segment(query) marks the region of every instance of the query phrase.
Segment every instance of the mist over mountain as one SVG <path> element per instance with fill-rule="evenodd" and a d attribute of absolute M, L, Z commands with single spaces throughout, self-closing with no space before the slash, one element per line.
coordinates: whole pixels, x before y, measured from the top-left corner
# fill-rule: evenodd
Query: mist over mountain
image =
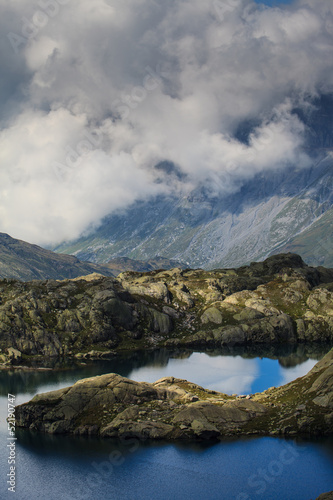
<path fill-rule="evenodd" d="M 208 268 L 237 266 L 256 260 L 261 260 L 274 253 L 289 251 L 299 253 L 309 264 L 333 267 L 333 155 L 333 127 L 332 123 L 333 96 L 324 95 L 314 101 L 314 110 L 306 115 L 296 108 L 293 112 L 301 117 L 307 130 L 306 149 L 313 164 L 305 169 L 291 163 L 288 169 L 279 169 L 257 174 L 253 178 L 241 184 L 238 191 L 223 196 L 213 193 L 204 185 L 188 193 L 175 196 L 158 196 L 148 201 L 137 202 L 130 209 L 106 218 L 101 226 L 91 234 L 71 243 L 60 246 L 57 250 L 73 253 L 82 259 L 105 263 L 112 257 L 125 255 L 132 258 L 146 260 L 156 255 L 187 262 L 190 266 Z M 170 178 L 170 184 L 181 177 L 177 168 L 171 162 L 162 162 L 155 168 Z M 243 129 L 241 138 L 245 143 L 251 131 Z"/>
<path fill-rule="evenodd" d="M 254 180 L 243 186 L 238 193 L 223 199 L 206 197 L 204 190 L 198 190 L 183 198 L 160 197 L 148 202 L 139 202 L 125 213 L 108 217 L 102 226 L 91 235 L 56 249 L 72 253 L 82 259 L 103 263 L 109 261 L 111 256 L 126 255 L 136 259 L 146 260 L 156 254 L 169 258 L 182 260 L 192 267 L 212 268 L 217 267 L 231 267 L 262 259 L 273 253 L 284 251 L 298 251 L 309 264 L 333 267 L 332 214 L 332 162 L 330 157 L 322 160 L 320 165 L 301 173 L 295 169 L 282 173 L 265 176 L 258 175 Z"/>

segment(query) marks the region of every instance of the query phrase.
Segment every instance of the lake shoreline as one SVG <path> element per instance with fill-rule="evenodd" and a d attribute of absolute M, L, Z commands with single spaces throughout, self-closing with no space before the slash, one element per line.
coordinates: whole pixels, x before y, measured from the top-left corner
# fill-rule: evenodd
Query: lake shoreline
<path fill-rule="evenodd" d="M 135 382 L 116 374 L 108 374 L 81 380 L 70 387 L 53 392 L 37 395 L 30 402 L 17 407 L 17 426 L 52 434 L 97 435 L 105 437 L 134 437 L 147 436 L 152 439 L 186 439 L 217 439 L 222 436 L 231 435 L 258 435 L 285 436 L 308 435 L 328 435 L 333 433 L 333 348 L 308 374 L 279 388 L 272 387 L 263 392 L 252 395 L 235 397 L 209 390 L 185 380 L 166 377 L 152 384 L 141 382 Z"/>

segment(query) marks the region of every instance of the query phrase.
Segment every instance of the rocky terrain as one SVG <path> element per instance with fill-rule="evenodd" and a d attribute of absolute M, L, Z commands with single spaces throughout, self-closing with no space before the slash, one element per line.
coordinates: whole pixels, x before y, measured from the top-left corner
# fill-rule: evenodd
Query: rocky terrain
<path fill-rule="evenodd" d="M 213 271 L 172 269 L 146 273 L 130 272 L 122 273 L 116 278 L 105 277 L 95 274 L 78 279 L 58 281 L 54 280 L 23 282 L 12 280 L 0 280 L 0 360 L 5 364 L 20 364 L 24 358 L 26 364 L 32 357 L 62 356 L 69 357 L 106 357 L 116 352 L 161 347 L 211 347 L 309 342 L 328 344 L 333 343 L 333 269 L 308 267 L 297 254 L 281 254 L 260 262 L 236 269 L 222 269 Z"/>
<path fill-rule="evenodd" d="M 190 267 L 213 269 L 219 267 L 234 267 L 265 258 L 274 253 L 291 252 L 299 253 L 309 264 L 333 267 L 332 210 L 333 163 L 331 154 L 328 150 L 326 155 L 313 168 L 307 169 L 294 168 L 258 175 L 244 184 L 237 193 L 223 196 L 213 196 L 203 186 L 190 193 L 185 192 L 182 196 L 168 197 L 161 196 L 144 202 L 137 202 L 122 215 L 110 215 L 96 231 L 75 241 L 59 245 L 53 250 L 74 255 L 81 259 L 103 264 L 118 256 L 124 256 L 145 261 L 156 255 L 189 263 Z"/>
<path fill-rule="evenodd" d="M 271 388 L 263 392 L 247 396 L 232 396 L 205 389 L 188 381 L 168 377 L 151 384 L 143 382 L 135 382 L 115 374 L 108 374 L 81 380 L 70 387 L 35 396 L 31 401 L 16 408 L 16 425 L 36 431 L 56 434 L 67 433 L 78 435 L 98 435 L 102 437 L 176 440 L 215 439 L 232 435 L 280 435 L 284 436 L 305 435 L 328 435 L 333 433 L 333 348 L 308 374 L 280 388 Z"/>

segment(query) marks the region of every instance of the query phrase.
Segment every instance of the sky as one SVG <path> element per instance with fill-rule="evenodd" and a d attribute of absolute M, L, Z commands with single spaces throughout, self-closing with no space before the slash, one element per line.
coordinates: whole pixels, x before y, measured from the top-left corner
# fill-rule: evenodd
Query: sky
<path fill-rule="evenodd" d="M 237 191 L 243 183 L 258 173 L 285 168 L 292 164 L 306 169 L 311 163 L 304 149 L 305 127 L 292 110 L 297 106 L 310 113 L 315 96 L 333 91 L 333 4 L 331 0 L 295 0 L 291 2 L 240 0 L 79 0 L 39 0 L 33 3 L 22 0 L 0 0 L 1 45 L 0 110 L 0 231 L 33 243 L 50 246 L 73 239 L 99 225 L 106 215 L 125 209 L 138 200 L 146 200 L 159 195 L 184 195 L 199 186 L 205 186 L 210 196 L 221 196 Z M 176 166 L 172 173 L 155 167 L 166 160 Z M 252 128 L 245 142 L 240 140 L 239 131 L 250 123 Z"/>

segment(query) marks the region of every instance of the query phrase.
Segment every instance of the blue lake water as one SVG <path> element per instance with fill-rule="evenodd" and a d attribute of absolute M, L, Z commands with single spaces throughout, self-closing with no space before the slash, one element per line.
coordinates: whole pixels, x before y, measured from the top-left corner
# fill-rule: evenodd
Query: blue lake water
<path fill-rule="evenodd" d="M 333 439 L 287 440 L 272 438 L 230 439 L 214 445 L 190 444 L 149 443 L 136 440 L 122 443 L 106 440 L 37 435 L 26 431 L 17 431 L 15 446 L 17 474 L 15 494 L 7 491 L 8 455 L 8 433 L 5 420 L 7 413 L 7 392 L 15 393 L 17 405 L 28 400 L 35 394 L 70 385 L 80 378 L 113 371 L 137 380 L 153 381 L 165 376 L 185 378 L 203 386 L 229 393 L 253 393 L 271 386 L 281 385 L 307 372 L 316 362 L 318 355 L 292 354 L 288 356 L 256 357 L 247 353 L 230 355 L 215 353 L 183 353 L 171 354 L 163 351 L 108 361 L 72 369 L 41 372 L 31 371 L 27 372 L 13 371 L 0 373 L 0 436 L 1 446 L 0 469 L 0 498 L 22 500 L 118 500 L 221 499 L 254 500 L 258 499 L 313 500 L 322 492 L 333 490 Z"/>

